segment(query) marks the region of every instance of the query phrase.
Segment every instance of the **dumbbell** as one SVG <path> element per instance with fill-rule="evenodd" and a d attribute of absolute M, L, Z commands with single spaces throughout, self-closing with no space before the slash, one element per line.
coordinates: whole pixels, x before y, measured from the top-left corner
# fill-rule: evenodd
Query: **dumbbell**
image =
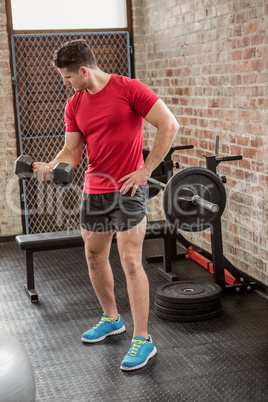
<path fill-rule="evenodd" d="M 57 185 L 63 186 L 67 186 L 72 182 L 73 176 L 73 171 L 70 165 L 66 163 L 60 162 L 52 169 L 51 174 L 51 181 Z M 15 174 L 21 179 L 27 180 L 33 176 L 33 166 L 32 168 L 33 161 L 33 157 L 25 155 L 21 155 L 15 162 L 14 169 Z"/>

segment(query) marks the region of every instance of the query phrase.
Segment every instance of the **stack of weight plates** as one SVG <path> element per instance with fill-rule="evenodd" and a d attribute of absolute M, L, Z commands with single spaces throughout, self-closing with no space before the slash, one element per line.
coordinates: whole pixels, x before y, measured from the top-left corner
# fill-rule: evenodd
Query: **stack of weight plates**
<path fill-rule="evenodd" d="M 187 281 L 180 281 L 162 285 L 157 289 L 155 299 L 155 312 L 158 317 L 172 321 L 181 321 L 185 322 L 194 321 L 200 321 L 210 319 L 218 315 L 221 309 L 221 304 L 222 290 L 220 286 L 214 283 Z"/>

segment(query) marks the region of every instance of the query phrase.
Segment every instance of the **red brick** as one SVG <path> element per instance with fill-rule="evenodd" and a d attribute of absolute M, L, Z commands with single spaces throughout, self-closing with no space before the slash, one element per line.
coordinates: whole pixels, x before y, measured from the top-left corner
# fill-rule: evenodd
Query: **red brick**
<path fill-rule="evenodd" d="M 250 161 L 251 163 L 251 170 L 252 170 L 256 172 L 263 172 L 265 169 L 264 163 L 263 162 L 255 161 Z"/>
<path fill-rule="evenodd" d="M 236 19 L 236 23 L 240 24 L 245 22 L 248 21 L 249 13 L 249 12 L 250 11 L 246 10 L 242 12 L 238 14 L 237 13 Z"/>
<path fill-rule="evenodd" d="M 254 60 L 250 61 L 250 71 L 262 71 L 264 68 L 263 60 Z"/>
<path fill-rule="evenodd" d="M 243 148 L 243 157 L 245 158 L 252 159 L 256 159 L 256 153 L 257 155 L 256 149 L 252 148 Z"/>
<path fill-rule="evenodd" d="M 242 85 L 243 81 L 243 77 L 242 75 L 234 74 L 236 75 L 232 75 L 231 78 L 231 85 L 235 85 L 234 86 L 238 85 Z M 237 89 L 235 88 L 234 88 L 235 90 Z"/>
<path fill-rule="evenodd" d="M 243 58 L 245 59 L 249 59 L 253 57 L 255 57 L 256 53 L 256 48 L 254 47 L 252 48 L 248 48 L 244 49 L 243 54 Z"/>
<path fill-rule="evenodd" d="M 249 86 L 245 87 L 238 87 L 237 90 L 237 96 L 250 97 L 250 93 L 251 91 Z"/>
<path fill-rule="evenodd" d="M 226 120 L 234 120 L 236 117 L 236 111 L 232 110 L 228 110 L 225 112 L 225 116 Z"/>
<path fill-rule="evenodd" d="M 166 76 L 168 77 L 172 77 L 173 75 L 173 70 L 169 69 L 167 70 L 166 71 Z"/>
<path fill-rule="evenodd" d="M 240 161 L 239 162 L 239 167 L 243 168 L 244 169 L 250 170 L 251 168 L 251 164 L 249 160 L 243 159 Z"/>
<path fill-rule="evenodd" d="M 237 139 L 237 144 L 243 146 L 243 147 L 245 146 L 249 146 L 250 141 L 249 137 L 242 136 L 238 136 Z M 247 163 L 243 163 L 244 166 Z M 244 160 L 243 162 L 245 162 Z M 252 147 L 252 144 L 251 145 Z"/>
<path fill-rule="evenodd" d="M 256 32 L 257 28 L 257 22 L 255 21 L 251 22 L 249 22 L 245 24 L 244 25 L 244 35 L 245 35 Z"/>
<path fill-rule="evenodd" d="M 208 97 L 212 96 L 212 88 L 210 87 L 206 87 L 202 89 L 202 94 L 205 96 L 210 96 Z"/>
<path fill-rule="evenodd" d="M 215 108 L 219 107 L 219 104 L 218 99 L 209 99 L 208 102 L 208 107 L 212 107 Z"/>
<path fill-rule="evenodd" d="M 221 108 L 230 108 L 230 102 L 231 102 L 229 98 L 219 98 L 218 101 L 218 106 Z"/>
<path fill-rule="evenodd" d="M 240 111 L 238 114 L 238 116 L 239 120 L 248 121 L 250 121 L 250 112 L 248 111 Z"/>
<path fill-rule="evenodd" d="M 262 73 L 264 72 L 258 74 L 258 83 L 262 83 L 267 84 L 268 80 L 268 73 Z"/>
<path fill-rule="evenodd" d="M 237 37 L 242 36 L 242 26 L 241 24 L 239 25 L 231 26 L 230 29 L 230 37 Z"/>
<path fill-rule="evenodd" d="M 237 50 L 235 51 L 230 53 L 230 59 L 233 60 L 241 60 L 242 58 L 242 50 Z"/>
<path fill-rule="evenodd" d="M 230 151 L 232 155 L 238 155 L 242 154 L 243 150 L 241 146 L 235 145 L 231 145 L 230 147 Z"/>
<path fill-rule="evenodd" d="M 256 97 L 261 96 L 263 96 L 264 92 L 264 88 L 260 86 L 251 86 L 251 96 L 255 97 L 256 95 Z"/>
<path fill-rule="evenodd" d="M 229 13 L 227 12 L 232 13 L 233 5 L 232 3 L 219 3 L 216 7 L 217 12 L 217 16 L 219 16 Z"/>
<path fill-rule="evenodd" d="M 263 32 L 259 32 L 255 35 L 252 35 L 251 38 L 251 45 L 254 46 L 262 44 L 265 44 L 265 33 Z"/>
<path fill-rule="evenodd" d="M 243 38 L 238 38 L 237 41 L 237 48 L 245 48 L 245 50 L 250 46 L 251 42 L 251 37 L 241 37 Z"/>
<path fill-rule="evenodd" d="M 250 71 L 250 63 L 248 61 L 244 61 L 240 63 L 239 63 L 237 67 L 237 71 L 243 73 L 243 72 L 247 72 Z"/>
<path fill-rule="evenodd" d="M 256 158 L 260 160 L 264 160 L 267 155 L 267 151 L 261 150 L 257 150 L 256 154 Z"/>
<path fill-rule="evenodd" d="M 226 44 L 228 48 L 232 49 L 236 49 L 237 47 L 237 40 L 233 38 L 231 39 L 229 39 Z M 240 47 L 239 44 L 238 47 Z"/>
<path fill-rule="evenodd" d="M 261 113 L 257 111 L 253 111 L 251 114 L 251 121 L 255 122 L 259 122 L 263 121 L 263 118 Z"/>
<path fill-rule="evenodd" d="M 192 92 L 192 89 L 190 88 L 183 88 L 182 91 L 183 96 L 191 96 Z"/>
<path fill-rule="evenodd" d="M 258 99 L 258 108 L 261 109 L 261 108 L 268 109 L 268 99 Z"/>

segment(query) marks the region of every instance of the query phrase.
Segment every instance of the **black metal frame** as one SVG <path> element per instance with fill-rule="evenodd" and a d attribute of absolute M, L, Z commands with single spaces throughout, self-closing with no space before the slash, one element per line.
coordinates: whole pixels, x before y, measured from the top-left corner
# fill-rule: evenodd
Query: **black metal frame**
<path fill-rule="evenodd" d="M 208 256 L 212 259 L 213 267 L 213 272 L 214 282 L 222 287 L 224 293 L 230 293 L 252 291 L 258 287 L 257 283 L 247 275 L 243 273 L 232 264 L 223 254 L 221 216 L 220 216 L 214 220 L 210 227 L 211 233 L 211 246 L 212 252 L 211 254 L 199 248 L 199 253 Z M 177 254 L 176 247 L 176 241 L 179 240 L 187 249 L 193 245 L 179 233 L 174 231 L 174 234 L 168 239 L 165 241 L 169 241 L 170 257 L 168 263 L 169 271 L 168 275 L 159 268 L 159 273 L 169 281 L 177 281 L 178 277 L 172 273 L 171 261 L 185 259 L 185 254 Z M 206 168 L 216 174 L 217 166 L 222 162 L 233 161 L 243 159 L 242 155 L 229 156 L 225 157 L 218 157 L 219 143 L 219 138 L 217 135 L 216 142 L 215 155 L 211 156 L 205 156 L 206 160 Z M 171 149 L 162 163 L 164 164 L 166 173 L 167 181 L 173 174 L 173 162 L 171 159 L 172 155 L 175 150 L 193 148 L 193 146 L 188 146 L 184 147 L 175 147 Z M 240 284 L 231 285 L 227 285 L 225 279 L 225 268 Z M 147 263 L 158 262 L 163 261 L 163 257 L 157 256 L 155 257 L 148 257 L 146 260 Z M 221 181 L 225 182 L 225 177 L 223 177 Z"/>
<path fill-rule="evenodd" d="M 170 282 L 179 281 L 179 277 L 172 272 L 172 261 L 185 258 L 185 256 L 177 253 L 177 231 L 176 227 L 170 224 L 170 230 L 163 237 L 163 247 L 166 251 L 164 255 L 152 256 L 145 258 L 146 263 L 154 263 L 163 262 L 164 269 L 162 268 L 158 268 L 158 273 L 163 277 Z M 164 173 L 164 175 L 160 177 L 155 177 L 156 180 L 166 184 L 173 175 L 173 171 L 174 165 L 172 158 L 172 154 L 176 151 L 195 148 L 193 145 L 184 145 L 182 146 L 176 146 L 172 147 L 164 159 L 161 163 L 161 169 Z M 178 163 L 175 167 L 179 167 Z"/>
<path fill-rule="evenodd" d="M 233 266 L 229 260 L 223 255 L 222 234 L 221 221 L 221 217 L 218 217 L 213 223 L 211 229 L 211 235 L 212 257 L 213 264 L 214 270 L 214 279 L 215 283 L 219 284 L 223 289 L 224 293 L 229 293 L 243 291 L 250 291 L 257 288 L 256 282 L 252 281 L 249 277 Z M 218 147 L 219 141 L 217 136 L 215 155 L 211 156 L 206 156 L 206 168 L 210 170 L 216 174 L 216 169 L 218 165 L 222 162 L 240 160 L 243 158 L 242 155 L 238 155 L 218 158 Z M 241 283 L 233 285 L 226 285 L 225 280 L 225 276 L 224 269 L 226 269 Z"/>

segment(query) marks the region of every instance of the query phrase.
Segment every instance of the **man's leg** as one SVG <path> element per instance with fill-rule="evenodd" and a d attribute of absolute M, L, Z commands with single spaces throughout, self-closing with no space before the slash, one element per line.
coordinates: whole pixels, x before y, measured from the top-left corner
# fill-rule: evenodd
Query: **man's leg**
<path fill-rule="evenodd" d="M 133 228 L 123 232 L 118 232 L 117 237 L 118 247 L 122 264 L 126 277 L 128 293 L 134 324 L 134 332 L 131 347 L 121 363 L 120 369 L 127 371 L 135 370 L 145 366 L 149 360 L 156 355 L 157 351 L 151 336 L 147 333 L 149 310 L 149 285 L 147 277 L 142 265 L 142 247 L 146 229 L 146 224 L 147 220 L 146 217 L 138 225 Z"/>
<path fill-rule="evenodd" d="M 114 335 L 123 333 L 126 330 L 122 318 L 118 313 L 114 293 L 114 280 L 113 275 L 109 261 L 109 256 L 113 232 L 107 232 L 102 233 L 94 232 L 89 232 L 81 228 L 83 238 L 85 243 L 85 250 L 91 282 L 102 307 L 103 311 L 103 315 L 100 321 L 93 327 L 83 334 L 81 340 L 87 343 L 92 343 L 101 341 L 110 335 Z"/>
<path fill-rule="evenodd" d="M 147 219 L 146 217 L 136 226 L 126 231 L 121 232 L 117 232 L 117 243 L 123 269 L 126 277 L 128 294 L 134 323 L 134 336 L 141 336 L 147 339 L 149 335 L 147 331 L 149 311 L 149 285 L 147 277 L 142 265 L 142 249 L 146 228 Z"/>
<path fill-rule="evenodd" d="M 82 228 L 81 229 L 82 236 L 85 244 L 85 253 L 89 271 L 89 275 L 94 289 L 104 312 L 108 316 L 115 319 L 119 318 L 114 294 L 114 280 L 112 270 L 109 261 L 109 257 L 112 239 L 113 237 L 113 232 L 89 232 Z"/>

